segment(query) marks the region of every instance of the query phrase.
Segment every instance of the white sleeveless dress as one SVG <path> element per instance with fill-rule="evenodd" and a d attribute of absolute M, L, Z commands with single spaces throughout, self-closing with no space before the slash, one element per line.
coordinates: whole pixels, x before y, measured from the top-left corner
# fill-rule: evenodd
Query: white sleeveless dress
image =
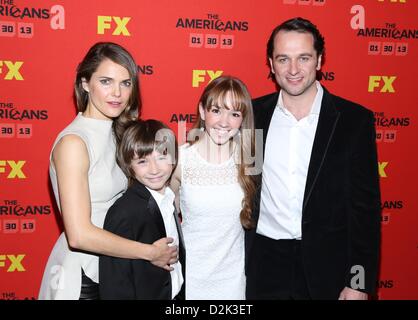
<path fill-rule="evenodd" d="M 80 112 L 72 123 L 59 134 L 54 143 L 52 150 L 62 137 L 69 134 L 77 135 L 83 140 L 87 147 L 90 163 L 88 174 L 90 196 L 91 200 L 91 221 L 96 226 L 102 228 L 107 210 L 111 206 L 127 187 L 127 179 L 117 164 L 115 158 L 116 147 L 112 127 L 112 121 L 100 120 L 84 117 Z M 47 263 L 44 273 L 39 294 L 39 299 L 79 299 L 81 287 L 81 267 L 87 276 L 95 282 L 98 282 L 98 255 L 76 252 L 69 248 L 65 233 L 62 233 L 55 244 Z M 60 208 L 56 171 L 50 162 L 49 173 L 56 201 Z"/>
<path fill-rule="evenodd" d="M 208 162 L 200 156 L 195 145 L 190 146 L 187 144 L 180 147 L 181 185 L 179 192 L 180 198 L 180 206 L 183 219 L 182 224 L 186 250 L 186 299 L 193 300 L 232 300 L 240 300 L 245 299 L 245 290 L 246 282 L 244 266 L 244 230 L 240 222 L 240 214 L 244 194 L 237 179 L 237 169 L 232 158 L 221 164 L 213 164 Z"/>

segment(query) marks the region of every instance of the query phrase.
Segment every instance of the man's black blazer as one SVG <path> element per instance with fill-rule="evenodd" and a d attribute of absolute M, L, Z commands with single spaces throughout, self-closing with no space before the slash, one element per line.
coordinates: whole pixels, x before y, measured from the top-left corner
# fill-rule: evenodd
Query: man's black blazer
<path fill-rule="evenodd" d="M 310 293 L 313 299 L 336 299 L 344 287 L 350 287 L 351 283 L 363 284 L 352 277 L 360 275 L 358 266 L 364 270 L 364 288 L 357 289 L 371 294 L 375 293 L 378 273 L 380 241 L 380 196 L 378 167 L 373 113 L 364 107 L 331 94 L 324 88 L 322 103 L 308 170 L 302 210 L 302 259 Z M 254 99 L 253 103 L 256 129 L 263 129 L 263 141 L 265 142 L 273 113 L 278 100 L 279 92 Z M 253 214 L 255 221 L 258 222 L 262 175 L 258 179 L 258 187 Z M 255 228 L 246 233 L 246 247 L 247 259 L 252 247 L 252 242 L 255 232 Z M 265 149 L 263 144 L 263 155 Z"/>
<path fill-rule="evenodd" d="M 99 287 L 101 299 L 121 299 L 125 300 L 134 299 L 171 300 L 172 290 L 170 272 L 156 266 L 147 260 L 137 259 L 127 259 L 104 256 L 99 257 Z M 162 216 L 157 204 L 149 191 L 136 180 L 119 199 L 109 209 L 104 222 L 104 229 L 128 239 L 150 244 L 161 238 L 167 236 Z M 183 276 L 185 279 L 185 251 L 179 223 L 177 218 L 176 220 L 179 236 L 179 256 L 182 267 Z M 184 293 L 184 284 L 180 293 Z"/>

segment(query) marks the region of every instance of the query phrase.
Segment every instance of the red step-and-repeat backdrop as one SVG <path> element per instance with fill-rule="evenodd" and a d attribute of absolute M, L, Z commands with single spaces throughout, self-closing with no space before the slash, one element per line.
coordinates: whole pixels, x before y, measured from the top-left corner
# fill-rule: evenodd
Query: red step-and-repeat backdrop
<path fill-rule="evenodd" d="M 375 112 L 382 193 L 382 245 L 379 299 L 418 299 L 418 207 L 416 191 L 417 175 L 417 101 L 414 84 L 417 71 L 418 2 L 413 0 L 228 0 L 183 0 L 179 1 L 165 0 L 152 1 L 140 0 L 47 0 L 43 1 L 0 0 L 0 299 L 36 299 L 45 263 L 60 231 L 60 219 L 48 181 L 48 168 L 50 148 L 56 136 L 77 114 L 73 102 L 73 85 L 76 67 L 92 44 L 99 41 L 114 41 L 124 46 L 135 56 L 141 72 L 140 81 L 144 106 L 142 118 L 158 118 L 177 130 L 179 122 L 185 121 L 190 128 L 195 120 L 196 103 L 205 85 L 212 79 L 222 74 L 236 75 L 247 84 L 253 97 L 271 93 L 276 87 L 268 78 L 265 53 L 266 42 L 272 29 L 286 19 L 297 16 L 308 18 L 316 24 L 325 36 L 327 55 L 322 71 L 322 84 L 334 93 L 364 105 Z M 184 130 L 179 130 L 181 142 Z"/>

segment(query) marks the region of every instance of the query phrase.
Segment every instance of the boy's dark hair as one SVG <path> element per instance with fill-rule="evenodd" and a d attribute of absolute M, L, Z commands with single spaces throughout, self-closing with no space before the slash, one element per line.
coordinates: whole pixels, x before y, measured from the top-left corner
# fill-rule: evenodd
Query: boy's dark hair
<path fill-rule="evenodd" d="M 127 177 L 129 181 L 130 186 L 135 179 L 135 174 L 131 167 L 131 162 L 135 157 L 142 158 L 152 153 L 154 150 L 162 154 L 171 156 L 171 160 L 174 168 L 177 163 L 177 151 L 178 147 L 176 138 L 174 132 L 161 122 L 153 119 L 141 120 L 131 122 L 126 128 L 124 132 L 116 154 L 117 161 L 120 167 Z"/>

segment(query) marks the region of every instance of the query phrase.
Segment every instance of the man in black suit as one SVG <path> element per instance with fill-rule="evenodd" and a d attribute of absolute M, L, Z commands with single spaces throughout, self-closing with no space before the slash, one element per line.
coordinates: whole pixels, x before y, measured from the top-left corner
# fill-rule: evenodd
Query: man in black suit
<path fill-rule="evenodd" d="M 256 128 L 263 129 L 264 141 L 264 162 L 253 216 L 258 226 L 246 233 L 247 265 L 247 299 L 367 299 L 369 294 L 375 294 L 377 280 L 380 242 L 380 196 L 374 121 L 373 113 L 361 106 L 331 94 L 316 80 L 316 74 L 320 69 L 324 54 L 324 39 L 314 24 L 302 18 L 293 18 L 274 28 L 267 45 L 267 55 L 272 74 L 281 91 L 253 100 Z"/>

